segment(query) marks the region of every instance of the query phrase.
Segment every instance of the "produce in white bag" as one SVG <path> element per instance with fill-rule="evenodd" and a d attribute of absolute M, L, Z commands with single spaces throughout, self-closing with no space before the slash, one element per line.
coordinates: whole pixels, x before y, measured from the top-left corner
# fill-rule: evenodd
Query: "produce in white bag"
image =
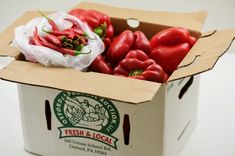
<path fill-rule="evenodd" d="M 57 12 L 52 14 L 47 17 L 46 16 L 35 18 L 30 21 L 25 25 L 21 25 L 15 29 L 15 37 L 13 41 L 13 45 L 17 47 L 24 55 L 27 60 L 33 62 L 38 62 L 46 66 L 56 66 L 71 67 L 79 70 L 83 70 L 87 68 L 94 60 L 94 59 L 104 51 L 104 45 L 102 41 L 99 36 L 90 30 L 86 23 L 84 23 L 77 18 L 66 13 L 62 12 Z"/>

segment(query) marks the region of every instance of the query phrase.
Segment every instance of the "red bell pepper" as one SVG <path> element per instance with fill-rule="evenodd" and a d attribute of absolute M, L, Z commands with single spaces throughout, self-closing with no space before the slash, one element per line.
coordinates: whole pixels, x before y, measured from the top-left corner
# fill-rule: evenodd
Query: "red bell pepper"
<path fill-rule="evenodd" d="M 93 30 L 96 33 L 103 39 L 105 38 L 109 38 L 111 40 L 114 34 L 114 29 L 111 23 L 110 17 L 107 15 L 103 13 L 93 10 L 74 9 L 73 9 L 68 13 L 70 14 L 77 17 L 78 18 L 82 21 L 87 23 Z M 110 42 L 105 42 L 108 43 Z M 108 46 L 107 44 L 106 46 Z"/>
<path fill-rule="evenodd" d="M 191 48 L 196 42 L 197 40 L 195 37 L 191 36 L 190 36 L 188 40 L 188 42 Z"/>
<path fill-rule="evenodd" d="M 153 59 L 159 64 L 161 65 L 164 70 L 165 71 L 169 74 L 173 73 L 173 71 L 177 69 L 177 67 L 183 59 L 187 54 L 192 46 L 196 43 L 196 38 L 192 36 L 190 36 L 190 34 L 188 30 L 183 28 L 170 28 L 160 32 L 153 36 L 151 40 L 150 39 L 150 43 L 152 50 L 150 56 Z"/>
<path fill-rule="evenodd" d="M 152 49 L 160 45 L 174 45 L 180 43 L 188 42 L 189 37 L 190 35 L 188 30 L 183 28 L 168 28 L 170 29 L 166 29 L 162 31 L 161 31 L 155 35 L 154 35 L 150 41 L 150 44 Z"/>
<path fill-rule="evenodd" d="M 107 74 L 111 74 L 113 73 L 112 69 L 106 62 L 103 56 L 101 55 L 100 55 L 97 57 L 96 58 L 89 67 L 89 68 L 91 71 L 103 73 Z"/>
<path fill-rule="evenodd" d="M 139 31 L 135 31 L 134 34 L 134 40 L 133 47 L 131 48 L 135 49 L 139 49 L 147 53 L 148 54 L 150 54 L 151 50 L 150 42 L 149 41 L 143 32 Z"/>
<path fill-rule="evenodd" d="M 116 75 L 128 77 L 136 79 L 140 79 L 145 80 L 157 82 L 161 83 L 166 82 L 166 81 L 168 78 L 168 76 L 164 71 L 160 65 L 156 64 L 154 60 L 150 59 L 145 52 L 144 52 L 140 50 L 131 50 L 128 54 L 123 60 L 119 62 L 118 66 L 114 68 L 114 75 Z"/>
<path fill-rule="evenodd" d="M 152 58 L 160 65 L 161 65 L 165 72 L 166 72 L 170 75 L 173 71 L 177 69 L 177 67 L 183 59 L 187 54 L 189 52 L 190 48 L 189 44 L 186 42 L 187 43 L 182 43 L 171 46 L 158 46 L 158 47 L 153 49 L 150 56 Z"/>
<path fill-rule="evenodd" d="M 118 62 L 124 58 L 132 46 L 134 40 L 134 36 L 132 32 L 129 30 L 127 30 L 123 32 L 118 36 L 114 39 L 109 48 L 107 52 L 107 56 L 108 60 L 113 64 L 111 65 L 116 65 Z"/>

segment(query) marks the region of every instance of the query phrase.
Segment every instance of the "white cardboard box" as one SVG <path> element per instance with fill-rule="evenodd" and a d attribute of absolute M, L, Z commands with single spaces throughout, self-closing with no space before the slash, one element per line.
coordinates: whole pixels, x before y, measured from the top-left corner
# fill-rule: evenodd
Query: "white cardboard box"
<path fill-rule="evenodd" d="M 140 156 L 144 155 L 165 156 L 178 156 L 195 126 L 197 110 L 199 79 L 196 74 L 212 69 L 218 59 L 229 47 L 235 35 L 235 29 L 214 31 L 201 34 L 200 30 L 206 16 L 206 12 L 188 13 L 173 13 L 136 10 L 120 8 L 90 3 L 82 3 L 78 6 L 87 9 L 95 9 L 106 13 L 112 17 L 112 22 L 117 33 L 129 28 L 126 20 L 130 18 L 138 19 L 140 21 L 138 29 L 144 31 L 148 37 L 165 28 L 178 26 L 188 28 L 193 36 L 197 37 L 198 40 L 176 70 L 170 77 L 167 83 L 163 84 L 145 81 L 129 79 L 121 77 L 90 72 L 80 72 L 73 69 L 59 68 L 51 67 L 47 68 L 35 63 L 26 62 L 18 50 L 8 45 L 12 40 L 15 27 L 28 21 L 36 16 L 39 16 L 38 12 L 30 11 L 17 20 L 0 35 L 0 56 L 11 56 L 17 59 L 0 71 L 0 78 L 4 80 L 11 81 L 19 83 L 19 89 L 22 121 L 24 136 L 26 150 L 33 153 L 54 156 L 74 155 L 91 156 L 105 155 L 112 156 Z"/>
<path fill-rule="evenodd" d="M 199 77 L 195 76 L 190 78 L 186 78 L 174 81 L 162 86 L 154 97 L 152 101 L 135 105 L 102 98 L 91 95 L 79 93 L 65 92 L 58 90 L 32 86 L 22 84 L 18 85 L 20 101 L 21 114 L 25 146 L 26 150 L 34 153 L 53 156 L 76 155 L 90 156 L 99 155 L 127 155 L 131 156 L 144 155 L 168 156 L 179 155 L 192 131 L 196 123 L 198 97 Z M 86 99 L 90 105 L 94 107 L 98 104 L 105 112 L 108 119 L 112 119 L 111 124 L 104 120 L 101 127 L 96 125 L 84 126 L 80 124 L 68 126 L 68 122 L 72 122 L 66 115 L 66 109 L 69 106 L 81 107 Z M 129 141 L 128 145 L 126 144 L 123 125 L 125 121 L 125 116 L 129 117 L 130 130 L 129 137 Z M 51 130 L 47 127 L 46 106 L 49 102 L 51 113 Z M 179 95 L 183 87 L 188 85 L 188 88 L 180 100 Z M 72 97 L 80 102 L 81 106 L 78 102 L 73 103 L 65 98 L 71 99 Z M 98 135 L 105 136 L 103 141 L 97 138 Z M 107 134 L 109 128 L 113 133 Z M 107 113 L 110 109 L 112 115 Z M 57 97 L 63 94 L 67 96 Z M 107 128 L 107 123 L 111 127 Z M 95 139 L 93 134 L 97 134 Z M 64 101 L 60 102 L 64 97 Z M 90 132 L 90 136 L 86 135 Z"/>

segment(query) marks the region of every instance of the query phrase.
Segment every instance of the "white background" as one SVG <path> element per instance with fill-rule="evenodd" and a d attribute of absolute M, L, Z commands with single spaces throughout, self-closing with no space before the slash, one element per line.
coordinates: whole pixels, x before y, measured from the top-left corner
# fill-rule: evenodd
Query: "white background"
<path fill-rule="evenodd" d="M 229 50 L 218 62 L 214 69 L 211 71 L 201 74 L 200 93 L 199 97 L 198 120 L 198 124 L 190 139 L 182 153 L 181 156 L 235 156 L 235 95 L 234 97 L 235 86 L 234 82 L 235 78 L 235 53 L 234 43 Z M 125 1 L 121 0 L 114 1 L 108 0 L 97 0 L 96 2 L 114 5 L 117 6 L 151 10 L 179 11 L 184 12 L 190 11 L 207 10 L 209 14 L 202 31 L 214 29 L 235 28 L 235 0 L 179 0 L 175 1 L 165 0 L 134 0 Z M 0 156 L 32 156 L 23 150 L 23 143 L 20 116 L 19 109 L 18 96 L 16 84 L 4 81 L 0 81 L 0 131 Z M 0 3 L 0 32 L 4 30 L 7 26 L 27 10 L 56 10 L 65 11 L 80 2 L 76 0 L 42 0 L 38 1 L 34 0 L 2 0 Z M 0 68 L 5 64 L 7 59 L 0 58 Z"/>

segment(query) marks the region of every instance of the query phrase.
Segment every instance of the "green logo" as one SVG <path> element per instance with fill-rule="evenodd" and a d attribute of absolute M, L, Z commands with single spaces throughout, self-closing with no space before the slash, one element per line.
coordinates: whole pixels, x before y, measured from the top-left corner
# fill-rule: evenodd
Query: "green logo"
<path fill-rule="evenodd" d="M 120 122 L 120 117 L 117 109 L 113 103 L 109 100 L 102 97 L 97 96 L 83 93 L 71 92 L 62 92 L 58 94 L 54 101 L 54 111 L 57 118 L 63 126 L 58 128 L 60 132 L 60 138 L 73 137 L 79 137 L 91 139 L 95 140 L 110 146 L 117 150 L 117 144 L 118 139 L 111 135 L 117 130 Z"/>

